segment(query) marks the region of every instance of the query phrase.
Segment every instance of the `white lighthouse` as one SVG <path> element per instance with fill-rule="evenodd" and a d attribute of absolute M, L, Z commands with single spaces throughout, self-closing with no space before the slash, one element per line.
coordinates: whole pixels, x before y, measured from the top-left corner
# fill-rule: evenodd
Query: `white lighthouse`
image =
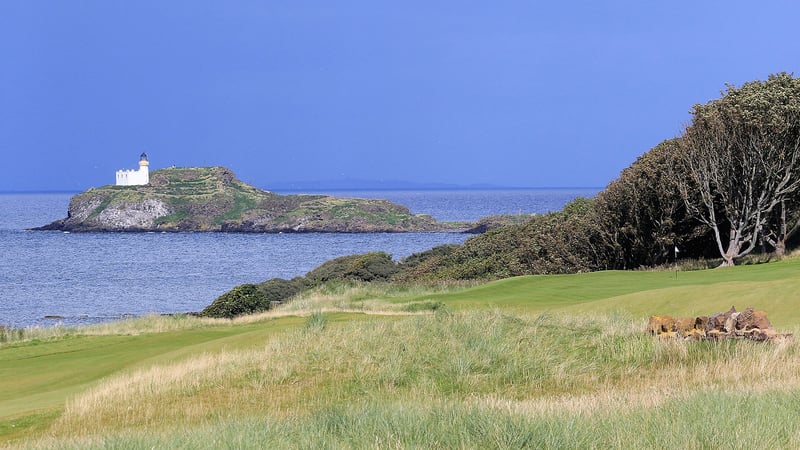
<path fill-rule="evenodd" d="M 139 170 L 118 170 L 116 173 L 116 185 L 126 186 L 139 185 L 145 185 L 149 184 L 149 162 L 146 153 L 143 152 L 140 156 L 139 166 Z"/>

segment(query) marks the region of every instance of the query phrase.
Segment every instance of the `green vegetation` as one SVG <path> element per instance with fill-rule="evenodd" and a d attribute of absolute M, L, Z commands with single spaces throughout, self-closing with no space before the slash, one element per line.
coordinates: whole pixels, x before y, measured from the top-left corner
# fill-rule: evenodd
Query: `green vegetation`
<path fill-rule="evenodd" d="M 682 137 L 664 142 L 642 156 L 594 199 L 576 199 L 560 211 L 540 216 L 485 221 L 485 233 L 457 246 L 441 246 L 396 262 L 383 252 L 337 258 L 300 277 L 239 286 L 210 304 L 203 317 L 150 318 L 82 329 L 0 330 L 0 439 L 10 444 L 46 448 L 140 447 L 335 448 L 415 447 L 430 448 L 685 448 L 800 448 L 800 342 L 787 337 L 766 344 L 742 340 L 700 341 L 652 338 L 643 332 L 648 315 L 694 316 L 750 306 L 767 311 L 771 322 L 782 331 L 800 332 L 800 257 L 781 258 L 795 228 L 800 169 L 799 83 L 791 75 L 782 74 L 738 88 L 730 87 L 722 99 L 695 107 L 693 121 Z M 313 229 L 320 223 L 335 224 L 339 231 L 376 230 L 383 224 L 407 227 L 414 220 L 402 206 L 317 196 L 281 197 L 240 184 L 230 172 L 216 167 L 208 178 L 183 168 L 155 174 L 153 189 L 163 189 L 173 209 L 191 213 L 176 219 L 212 218 L 226 231 L 243 231 L 239 216 L 249 224 L 268 220 L 297 231 Z M 686 267 L 706 265 L 705 257 L 721 254 L 725 270 L 619 270 L 671 264 L 678 244 Z M 87 217 L 105 203 L 101 192 L 89 191 Z M 759 260 L 743 258 L 755 250 L 755 233 L 764 242 Z M 109 188 L 129 201 L 142 191 Z M 185 201 L 188 194 L 214 199 Z M 740 205 L 756 216 L 740 215 Z"/>
<path fill-rule="evenodd" d="M 784 252 L 786 242 L 799 228 L 797 203 L 800 196 L 800 79 L 785 73 L 769 76 L 767 81 L 752 81 L 738 87 L 729 84 L 723 97 L 703 105 L 694 105 L 692 122 L 683 133 L 681 149 L 675 156 L 676 184 L 690 216 L 713 230 L 714 240 L 724 265 L 733 265 L 737 259 L 754 251 L 764 239 L 781 256 Z"/>
<path fill-rule="evenodd" d="M 252 284 L 241 285 L 222 295 L 202 311 L 203 316 L 218 318 L 231 318 L 236 316 L 269 310 L 274 302 L 283 302 L 302 292 L 318 286 L 344 282 L 387 282 L 400 270 L 399 265 L 392 260 L 390 255 L 383 252 L 376 252 L 367 254 L 347 256 L 334 259 L 323 264 L 310 272 L 304 277 L 297 277 L 292 280 L 275 278 L 256 285 Z"/>
<path fill-rule="evenodd" d="M 741 87 L 728 86 L 722 98 L 694 107 L 692 122 L 680 137 L 663 142 L 644 154 L 593 199 L 576 199 L 560 211 L 533 217 L 523 223 L 502 226 L 468 240 L 461 246 L 428 253 L 411 267 L 404 267 L 398 281 L 486 280 L 533 274 L 557 274 L 652 267 L 674 262 L 677 247 L 681 258 L 718 258 L 720 264 L 735 265 L 750 253 L 782 255 L 797 242 L 800 229 L 800 118 L 800 79 L 782 72 L 766 80 L 746 83 Z"/>
<path fill-rule="evenodd" d="M 733 447 L 790 448 L 800 444 L 800 343 L 794 339 L 768 344 L 747 341 L 697 342 L 654 339 L 643 333 L 647 315 L 664 313 L 693 315 L 752 305 L 769 312 L 772 322 L 783 331 L 800 331 L 800 313 L 795 294 L 800 288 L 800 258 L 789 258 L 778 262 L 690 272 L 616 271 L 583 274 L 517 277 L 475 286 L 418 287 L 358 282 L 319 285 L 298 295 L 294 301 L 263 314 L 231 320 L 215 320 L 192 317 L 153 317 L 77 329 L 33 330 L 8 335 L 0 350 L 0 439 L 15 446 L 50 448 L 153 447 L 344 447 L 505 448 L 516 445 L 527 447 L 705 447 L 723 439 Z"/>
<path fill-rule="evenodd" d="M 328 282 L 339 281 L 361 281 L 365 282 L 380 281 L 388 281 L 400 270 L 397 263 L 392 260 L 391 256 L 383 252 L 376 252 L 365 254 L 340 257 L 326 262 L 307 274 L 306 278 L 311 285 L 317 285 Z"/>
<path fill-rule="evenodd" d="M 222 295 L 202 311 L 202 315 L 210 317 L 221 318 L 232 318 L 236 316 L 269 310 L 270 306 L 270 302 L 266 295 L 254 284 L 243 284 Z"/>
<path fill-rule="evenodd" d="M 717 257 L 722 265 L 731 266 L 750 254 L 783 256 L 800 228 L 800 118 L 800 80 L 784 73 L 770 76 L 766 82 L 750 82 L 739 88 L 730 85 L 722 98 L 693 108 L 693 120 L 681 137 L 667 140 L 643 155 L 593 199 L 577 198 L 560 211 L 515 220 L 486 218 L 474 227 L 483 233 L 458 246 L 443 246 L 411 256 L 395 265 L 387 256 L 375 280 L 408 283 L 431 283 L 456 280 L 492 280 L 533 274 L 566 274 L 659 266 L 675 261 L 680 247 L 680 257 L 688 260 Z M 310 287 L 328 280 L 327 271 L 350 271 L 330 278 L 371 281 L 371 277 L 359 275 L 357 266 L 368 256 L 358 255 L 325 264 L 308 275 Z M 336 217 L 349 217 L 350 208 L 345 201 L 331 209 Z M 384 218 L 387 222 L 396 223 L 395 218 Z"/>
<path fill-rule="evenodd" d="M 294 296 L 303 290 L 306 286 L 306 280 L 301 277 L 297 277 L 297 278 L 290 280 L 275 278 L 262 283 L 258 284 L 258 288 L 269 302 L 282 302 Z"/>

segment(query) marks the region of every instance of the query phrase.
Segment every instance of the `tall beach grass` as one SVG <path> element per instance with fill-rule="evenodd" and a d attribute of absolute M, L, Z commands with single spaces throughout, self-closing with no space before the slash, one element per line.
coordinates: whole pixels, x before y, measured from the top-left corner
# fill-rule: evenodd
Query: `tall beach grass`
<path fill-rule="evenodd" d="M 539 448 L 675 447 L 690 448 L 790 448 L 800 443 L 800 345 L 791 339 L 768 344 L 745 341 L 695 342 L 656 339 L 643 334 L 644 321 L 620 315 L 581 317 L 547 314 L 532 315 L 485 312 L 443 312 L 422 316 L 341 323 L 327 321 L 322 313 L 310 315 L 307 326 L 267 342 L 262 349 L 204 355 L 175 364 L 158 366 L 111 378 L 69 401 L 63 415 L 40 446 L 123 448 L 177 447 L 384 448 L 503 448 L 516 447 Z"/>

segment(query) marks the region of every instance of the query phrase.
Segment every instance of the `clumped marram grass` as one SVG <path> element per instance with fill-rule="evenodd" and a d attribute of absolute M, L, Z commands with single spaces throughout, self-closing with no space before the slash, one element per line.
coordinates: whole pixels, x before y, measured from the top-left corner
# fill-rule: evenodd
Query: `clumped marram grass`
<path fill-rule="evenodd" d="M 208 354 L 173 364 L 156 366 L 113 377 L 69 401 L 62 417 L 53 425 L 41 447 L 84 448 L 221 447 L 250 448 L 444 448 L 545 448 L 668 447 L 791 448 L 800 445 L 800 347 L 794 339 L 768 344 L 745 341 L 693 342 L 655 339 L 642 333 L 644 321 L 620 315 L 586 316 L 507 314 L 499 311 L 457 312 L 440 311 L 422 316 L 339 323 L 328 321 L 320 311 L 309 316 L 307 326 L 267 341 L 262 349 Z"/>
<path fill-rule="evenodd" d="M 657 409 L 635 406 L 625 410 L 581 416 L 567 411 L 546 415 L 528 415 L 450 402 L 433 401 L 425 404 L 387 403 L 368 401 L 349 406 L 325 408 L 308 417 L 284 419 L 269 417 L 234 420 L 212 418 L 203 424 L 169 433 L 129 431 L 102 437 L 75 438 L 64 441 L 47 441 L 42 444 L 49 448 L 114 448 L 137 449 L 166 448 L 325 448 L 329 449 L 348 448 L 478 448 L 482 449 L 539 448 L 565 449 L 656 448 L 704 449 L 713 448 L 750 449 L 796 448 L 800 442 L 800 426 L 796 419 L 800 399 L 797 392 L 768 391 L 760 394 L 712 391 L 688 397 L 669 400 Z"/>
<path fill-rule="evenodd" d="M 316 310 L 352 312 L 376 312 L 380 313 L 408 311 L 407 307 L 411 299 L 420 298 L 420 302 L 429 302 L 424 297 L 447 293 L 456 293 L 470 287 L 476 287 L 478 283 L 471 281 L 451 281 L 446 282 L 416 285 L 412 284 L 408 285 L 376 282 L 369 283 L 349 282 L 340 282 L 328 283 L 300 293 L 278 309 L 283 313 L 296 312 L 303 313 Z"/>
<path fill-rule="evenodd" d="M 179 314 L 173 315 L 158 315 L 154 314 L 130 319 L 80 326 L 66 326 L 58 325 L 50 327 L 5 328 L 0 326 L 0 348 L 5 344 L 11 344 L 37 340 L 44 341 L 59 339 L 72 336 L 103 335 L 137 335 L 194 329 L 216 325 L 223 323 L 230 323 L 230 321 Z"/>

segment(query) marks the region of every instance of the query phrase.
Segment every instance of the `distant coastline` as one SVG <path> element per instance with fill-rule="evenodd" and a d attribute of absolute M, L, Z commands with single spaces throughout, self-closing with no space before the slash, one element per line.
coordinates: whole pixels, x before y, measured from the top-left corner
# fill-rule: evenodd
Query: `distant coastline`
<path fill-rule="evenodd" d="M 489 191 L 504 190 L 570 190 L 577 189 L 581 190 L 592 189 L 600 190 L 604 187 L 584 186 L 541 186 L 537 187 L 523 186 L 510 186 L 490 184 L 459 184 L 439 183 L 392 181 L 366 180 L 324 180 L 318 181 L 278 182 L 269 184 L 268 189 L 275 191 L 289 192 L 306 191 L 356 191 L 360 190 L 381 191 L 399 191 L 410 190 L 443 191 L 449 190 L 462 191 L 474 191 L 485 190 Z"/>
<path fill-rule="evenodd" d="M 309 192 L 313 193 L 326 192 L 355 191 L 489 191 L 545 191 L 592 190 L 601 191 L 604 187 L 586 186 L 547 186 L 535 187 L 488 185 L 479 184 L 469 185 L 426 183 L 413 183 L 381 184 L 381 182 L 367 183 L 361 185 L 333 182 L 329 183 L 324 182 L 295 182 L 273 183 L 265 187 L 255 183 L 248 183 L 256 187 L 278 193 L 298 193 Z M 38 189 L 36 190 L 10 190 L 0 191 L 0 195 L 31 194 L 62 194 L 77 195 L 86 189 Z"/>

